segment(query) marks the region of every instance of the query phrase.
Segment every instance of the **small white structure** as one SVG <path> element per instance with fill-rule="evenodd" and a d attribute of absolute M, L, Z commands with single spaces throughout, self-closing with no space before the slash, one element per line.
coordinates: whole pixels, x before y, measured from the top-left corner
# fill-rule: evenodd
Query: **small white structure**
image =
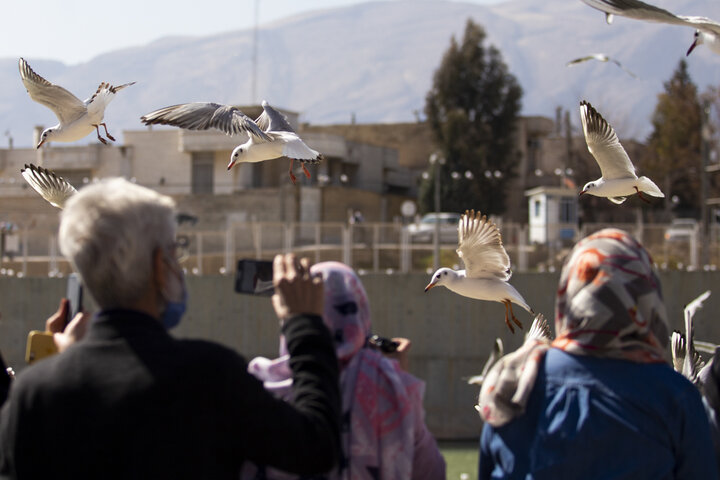
<path fill-rule="evenodd" d="M 563 187 L 540 186 L 526 191 L 524 196 L 528 197 L 529 215 L 529 242 L 538 244 L 555 243 L 560 242 L 564 243 L 573 242 L 577 233 L 577 207 L 578 195 L 575 190 Z"/>

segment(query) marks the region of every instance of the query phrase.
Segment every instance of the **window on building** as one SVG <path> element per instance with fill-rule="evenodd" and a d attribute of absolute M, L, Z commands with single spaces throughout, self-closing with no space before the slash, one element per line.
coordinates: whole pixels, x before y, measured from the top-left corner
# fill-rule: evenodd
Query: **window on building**
<path fill-rule="evenodd" d="M 214 160 L 214 152 L 198 152 L 192 154 L 192 169 L 191 176 L 192 194 L 213 194 Z"/>
<path fill-rule="evenodd" d="M 576 223 L 576 204 L 574 198 L 565 197 L 560 199 L 559 220 L 560 223 Z"/>
<path fill-rule="evenodd" d="M 537 218 L 541 216 L 541 201 L 536 199 L 533 204 L 533 210 L 534 208 L 533 216 Z"/>

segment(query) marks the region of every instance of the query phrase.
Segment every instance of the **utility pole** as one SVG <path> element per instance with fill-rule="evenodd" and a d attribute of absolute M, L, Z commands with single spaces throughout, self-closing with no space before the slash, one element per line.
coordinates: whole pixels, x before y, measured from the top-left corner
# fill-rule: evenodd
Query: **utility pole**
<path fill-rule="evenodd" d="M 253 38 L 252 70 L 251 95 L 251 104 L 257 103 L 257 80 L 258 58 L 258 34 L 259 12 L 259 0 L 255 0 L 255 4 Z"/>

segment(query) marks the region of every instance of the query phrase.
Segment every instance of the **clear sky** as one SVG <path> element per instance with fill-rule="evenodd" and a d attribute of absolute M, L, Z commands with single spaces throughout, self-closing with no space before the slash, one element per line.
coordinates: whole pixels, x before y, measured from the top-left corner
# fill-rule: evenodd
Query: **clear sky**
<path fill-rule="evenodd" d="M 345 6 L 363 2 L 359 0 L 109 0 L 0 0 L 0 57 L 21 57 L 59 60 L 69 64 L 85 62 L 102 53 L 126 47 L 141 45 L 162 37 L 172 35 L 200 36 L 253 27 L 255 18 L 255 5 L 260 24 L 307 11 Z M 469 3 L 492 4 L 503 0 L 464 0 Z"/>

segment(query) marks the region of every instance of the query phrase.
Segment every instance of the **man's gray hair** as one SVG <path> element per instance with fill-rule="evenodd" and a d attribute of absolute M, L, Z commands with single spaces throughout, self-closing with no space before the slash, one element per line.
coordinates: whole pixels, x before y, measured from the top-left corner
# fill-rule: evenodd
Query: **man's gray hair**
<path fill-rule="evenodd" d="M 83 188 L 69 199 L 62 213 L 59 231 L 59 246 L 62 253 L 79 273 L 85 286 L 102 309 L 130 307 L 142 296 L 150 284 L 153 270 L 152 255 L 156 248 L 168 249 L 172 247 L 175 237 L 175 203 L 171 198 L 120 178 L 113 178 L 96 183 Z"/>

